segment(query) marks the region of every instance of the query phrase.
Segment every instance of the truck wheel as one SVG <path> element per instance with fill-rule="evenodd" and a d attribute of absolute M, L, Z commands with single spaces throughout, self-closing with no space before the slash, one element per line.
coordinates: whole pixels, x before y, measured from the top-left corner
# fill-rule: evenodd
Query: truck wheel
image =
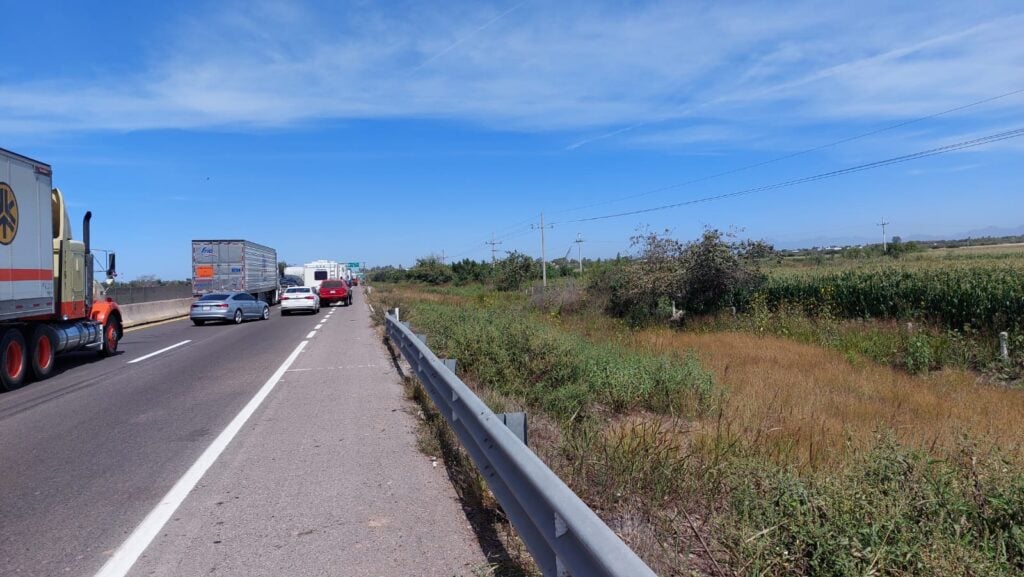
<path fill-rule="evenodd" d="M 270 316 L 270 310 L 268 306 L 263 307 L 262 316 L 262 320 L 269 320 Z"/>
<path fill-rule="evenodd" d="M 36 380 L 44 380 L 52 374 L 55 366 L 55 351 L 56 335 L 51 327 L 44 325 L 37 325 L 33 331 L 29 344 L 29 356 L 31 360 L 31 367 L 33 375 Z"/>
<path fill-rule="evenodd" d="M 121 323 L 118 317 L 114 316 L 108 318 L 104 324 L 103 331 L 103 345 L 100 351 L 100 355 L 105 357 L 115 355 L 118 349 L 119 341 L 122 334 L 122 328 Z"/>
<path fill-rule="evenodd" d="M 0 340 L 0 382 L 6 390 L 15 390 L 24 384 L 26 373 L 27 359 L 25 341 L 21 332 L 16 329 L 9 329 Z"/>
<path fill-rule="evenodd" d="M 241 324 L 243 320 L 243 314 L 241 310 L 240 309 L 236 309 L 233 320 L 234 324 Z"/>

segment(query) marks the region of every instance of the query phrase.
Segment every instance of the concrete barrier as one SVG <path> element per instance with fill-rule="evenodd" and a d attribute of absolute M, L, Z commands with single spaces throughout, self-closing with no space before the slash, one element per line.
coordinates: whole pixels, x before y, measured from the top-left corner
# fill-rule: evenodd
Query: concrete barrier
<path fill-rule="evenodd" d="M 195 299 L 191 298 L 178 299 L 119 305 L 123 318 L 123 326 L 126 328 L 139 325 L 187 316 L 191 305 Z"/>

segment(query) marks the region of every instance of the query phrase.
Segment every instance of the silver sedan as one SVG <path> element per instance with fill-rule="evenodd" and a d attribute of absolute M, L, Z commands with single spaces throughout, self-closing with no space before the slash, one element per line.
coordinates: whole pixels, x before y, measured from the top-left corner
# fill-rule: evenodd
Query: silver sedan
<path fill-rule="evenodd" d="M 209 321 L 225 321 L 240 324 L 246 319 L 269 319 L 270 315 L 269 306 L 266 302 L 255 298 L 250 294 L 242 292 L 227 292 L 223 293 L 211 293 L 203 296 L 190 307 L 190 318 L 195 325 L 200 326 Z"/>

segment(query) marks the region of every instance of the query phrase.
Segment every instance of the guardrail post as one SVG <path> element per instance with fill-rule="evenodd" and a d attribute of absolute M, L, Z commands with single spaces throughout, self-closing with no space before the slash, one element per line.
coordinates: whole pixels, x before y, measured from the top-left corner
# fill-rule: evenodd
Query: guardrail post
<path fill-rule="evenodd" d="M 525 412 L 515 412 L 513 413 L 499 413 L 497 416 L 505 426 L 509 428 L 513 433 L 523 444 L 528 446 L 528 438 L 527 415 Z"/>
<path fill-rule="evenodd" d="M 1008 340 L 1008 333 L 1004 331 L 999 333 L 1000 351 L 1000 358 L 1004 361 L 1009 361 Z"/>
<path fill-rule="evenodd" d="M 450 371 L 454 374 L 456 373 L 457 361 L 456 359 L 449 359 L 445 358 L 447 359 L 442 359 L 442 361 L 446 367 Z"/>

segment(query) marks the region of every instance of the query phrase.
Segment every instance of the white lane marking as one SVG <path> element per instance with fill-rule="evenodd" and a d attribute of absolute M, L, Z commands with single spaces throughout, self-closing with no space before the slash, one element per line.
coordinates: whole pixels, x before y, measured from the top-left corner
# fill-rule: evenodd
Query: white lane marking
<path fill-rule="evenodd" d="M 319 324 L 314 327 L 314 330 L 318 330 L 322 328 L 323 324 L 323 323 Z"/>
<path fill-rule="evenodd" d="M 162 353 L 173 349 L 182 346 L 191 342 L 191 340 L 186 340 L 148 354 L 130 361 L 126 364 L 133 364 L 147 359 Z"/>
<path fill-rule="evenodd" d="M 290 369 L 286 372 L 298 372 L 321 371 L 326 371 L 347 370 L 361 368 L 377 368 L 383 365 L 371 364 L 359 365 L 352 365 L 328 367 L 304 368 Z"/>
<path fill-rule="evenodd" d="M 306 339 L 310 339 L 314 337 L 315 336 L 316 332 L 314 329 L 313 331 L 309 331 L 311 332 L 306 336 Z"/>
<path fill-rule="evenodd" d="M 124 577 L 209 468 L 213 464 L 243 426 L 273 389 L 309 341 L 302 341 L 249 402 L 236 416 L 135 529 L 97 573 L 94 577 Z"/>

